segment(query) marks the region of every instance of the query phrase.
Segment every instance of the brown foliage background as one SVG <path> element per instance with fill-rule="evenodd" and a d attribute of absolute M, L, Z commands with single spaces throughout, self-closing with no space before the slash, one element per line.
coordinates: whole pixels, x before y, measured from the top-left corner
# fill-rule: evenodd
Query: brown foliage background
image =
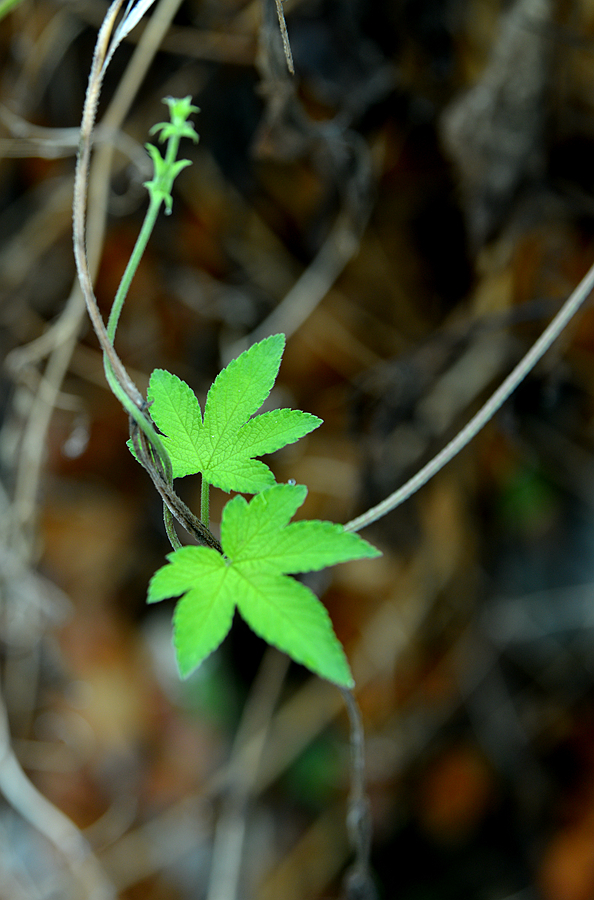
<path fill-rule="evenodd" d="M 177 181 L 173 216 L 161 219 L 132 287 L 117 338 L 118 351 L 143 390 L 153 367 L 168 367 L 203 395 L 223 363 L 266 332 L 287 331 L 287 350 L 271 402 L 309 410 L 325 420 L 324 427 L 270 461 L 278 478 L 308 484 L 307 516 L 344 521 L 385 497 L 446 443 L 524 353 L 593 261 L 594 6 L 590 0 L 375 0 L 286 0 L 285 9 L 297 73 L 291 80 L 283 67 L 273 5 L 234 0 L 183 0 L 153 60 L 141 41 L 142 25 L 119 51 L 108 75 L 99 121 L 105 124 L 139 54 L 150 68 L 140 87 L 126 90 L 127 111 L 116 134 L 98 128 L 97 156 L 114 138 L 105 199 L 91 195 L 90 218 L 106 224 L 96 291 L 105 316 L 138 232 L 146 200 L 148 129 L 165 117 L 161 97 L 193 95 L 201 144 L 183 149 L 194 163 Z M 71 246 L 71 192 L 77 129 L 95 35 L 106 8 L 100 0 L 24 0 L 0 25 L 0 347 L 2 352 L 0 554 L 2 687 L 14 755 L 0 764 L 0 897 L 85 897 L 58 847 L 39 835 L 39 807 L 24 821 L 20 788 L 5 761 L 16 758 L 32 783 L 82 830 L 120 897 L 300 900 L 337 897 L 349 854 L 345 815 L 348 781 L 348 733 L 339 693 L 265 649 L 238 620 L 223 647 L 185 684 L 177 678 L 170 643 L 171 608 L 145 608 L 146 584 L 168 550 L 157 496 L 126 448 L 127 420 L 104 384 L 101 358 L 77 296 Z M 593 517 L 594 318 L 587 306 L 485 432 L 413 499 L 365 533 L 383 550 L 382 560 L 341 566 L 315 583 L 351 659 L 367 732 L 368 776 L 374 824 L 373 862 L 380 898 L 588 900 L 594 894 Z M 200 488 L 189 480 L 179 490 L 195 510 Z M 212 498 L 215 523 L 225 497 Z"/>

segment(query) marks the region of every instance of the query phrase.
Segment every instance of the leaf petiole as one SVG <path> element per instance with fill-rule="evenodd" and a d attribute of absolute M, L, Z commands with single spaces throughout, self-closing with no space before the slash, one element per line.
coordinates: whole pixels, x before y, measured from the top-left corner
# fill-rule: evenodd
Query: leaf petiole
<path fill-rule="evenodd" d="M 202 474 L 201 489 L 201 520 L 206 527 L 209 528 L 210 516 L 209 508 L 210 492 L 210 484 Z"/>

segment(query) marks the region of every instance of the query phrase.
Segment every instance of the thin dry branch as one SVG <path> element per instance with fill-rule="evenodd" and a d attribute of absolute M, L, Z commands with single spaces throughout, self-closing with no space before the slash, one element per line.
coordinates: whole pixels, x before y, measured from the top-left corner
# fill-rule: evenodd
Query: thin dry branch
<path fill-rule="evenodd" d="M 121 387 L 133 405 L 140 411 L 144 411 L 144 400 L 139 390 L 132 381 L 116 353 L 109 338 L 94 294 L 86 247 L 85 230 L 87 211 L 87 183 L 92 143 L 92 137 L 103 79 L 105 72 L 105 63 L 109 53 L 114 25 L 124 0 L 114 0 L 107 13 L 98 35 L 82 117 L 80 139 L 80 151 L 78 157 L 74 188 L 73 236 L 75 257 L 78 275 L 89 315 L 103 351 Z"/>
<path fill-rule="evenodd" d="M 498 411 L 511 395 L 547 352 L 590 295 L 594 289 L 594 264 L 536 342 L 484 405 L 449 443 L 446 447 L 424 466 L 408 481 L 379 504 L 344 525 L 346 530 L 356 532 L 379 520 L 402 504 L 421 488 L 462 450 L 466 447 Z"/>
<path fill-rule="evenodd" d="M 269 647 L 265 654 L 242 716 L 235 738 L 231 758 L 231 770 L 234 774 L 228 787 L 215 831 L 210 879 L 206 900 L 234 900 L 239 894 L 239 880 L 248 816 L 248 802 L 254 790 L 271 719 L 282 688 L 289 663 L 288 657 Z M 241 757 L 241 766 L 235 765 Z"/>
<path fill-rule="evenodd" d="M 4 700 L 0 699 L 0 792 L 16 811 L 51 843 L 63 857 L 76 880 L 84 887 L 87 900 L 115 900 L 116 893 L 114 888 L 81 832 L 67 816 L 51 803 L 37 790 L 24 773 L 11 746 Z"/>

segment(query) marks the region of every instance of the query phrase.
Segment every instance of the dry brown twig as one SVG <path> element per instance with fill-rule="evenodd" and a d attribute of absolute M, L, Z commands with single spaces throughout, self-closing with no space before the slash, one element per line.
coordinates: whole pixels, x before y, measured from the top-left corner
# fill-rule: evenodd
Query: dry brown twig
<path fill-rule="evenodd" d="M 273 648 L 267 648 L 243 712 L 241 721 L 236 733 L 229 763 L 230 777 L 226 789 L 221 812 L 216 825 L 207 900 L 234 900 L 239 894 L 239 882 L 248 814 L 248 802 L 255 794 L 255 787 L 274 710 L 280 694 L 288 668 L 288 659 Z"/>
<path fill-rule="evenodd" d="M 4 797 L 19 814 L 51 843 L 65 860 L 74 878 L 83 886 L 87 900 L 115 900 L 116 893 L 114 888 L 81 832 L 71 820 L 35 788 L 21 767 L 11 745 L 5 706 L 0 697 L 0 789 Z"/>

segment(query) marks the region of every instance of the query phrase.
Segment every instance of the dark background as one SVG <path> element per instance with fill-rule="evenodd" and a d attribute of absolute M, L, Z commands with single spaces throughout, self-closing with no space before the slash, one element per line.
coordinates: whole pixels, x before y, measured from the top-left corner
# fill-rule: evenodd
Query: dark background
<path fill-rule="evenodd" d="M 172 217 L 161 217 L 129 295 L 117 338 L 118 351 L 143 391 L 152 368 L 166 367 L 188 381 L 202 398 L 222 364 L 269 330 L 288 332 L 287 350 L 271 403 L 309 410 L 326 421 L 318 431 L 269 460 L 278 478 L 309 485 L 305 516 L 344 522 L 389 494 L 452 437 L 527 350 L 594 260 L 594 7 L 589 0 L 325 0 L 286 0 L 285 9 L 297 75 L 283 69 L 273 6 L 262 21 L 260 5 L 227 0 L 184 0 L 141 88 L 133 90 L 107 188 L 106 233 L 95 291 L 106 316 L 147 206 L 145 144 L 150 126 L 166 117 L 161 97 L 193 95 L 200 143 L 182 150 L 193 162 L 176 183 Z M 1 372 L 0 637 L 3 693 L 15 754 L 32 782 L 82 829 L 123 899 L 310 900 L 337 898 L 350 856 L 345 818 L 348 783 L 348 727 L 339 693 L 264 647 L 239 620 L 220 650 L 187 682 L 179 683 L 171 647 L 171 604 L 145 607 L 146 584 L 168 551 L 157 494 L 126 448 L 127 419 L 105 386 L 97 342 L 75 296 L 71 235 L 73 155 L 93 46 L 105 4 L 24 0 L 0 25 L 0 334 Z M 374 826 L 373 865 L 380 898 L 413 900 L 589 900 L 594 894 L 594 511 L 594 318 L 588 304 L 491 424 L 420 493 L 364 534 L 384 551 L 381 560 L 342 565 L 315 582 L 352 663 L 367 734 L 368 780 Z M 60 854 L 6 802 L 0 806 L 0 897 L 84 897 Z M 126 78 L 140 30 L 119 50 L 107 76 L 99 120 Z M 318 294 L 305 287 L 278 306 L 305 271 L 328 282 Z M 179 492 L 197 510 L 200 480 L 186 479 Z M 101 198 L 91 195 L 90 220 L 103 221 Z M 267 728 L 256 756 L 248 738 Z M 215 524 L 225 497 L 212 497 Z"/>

